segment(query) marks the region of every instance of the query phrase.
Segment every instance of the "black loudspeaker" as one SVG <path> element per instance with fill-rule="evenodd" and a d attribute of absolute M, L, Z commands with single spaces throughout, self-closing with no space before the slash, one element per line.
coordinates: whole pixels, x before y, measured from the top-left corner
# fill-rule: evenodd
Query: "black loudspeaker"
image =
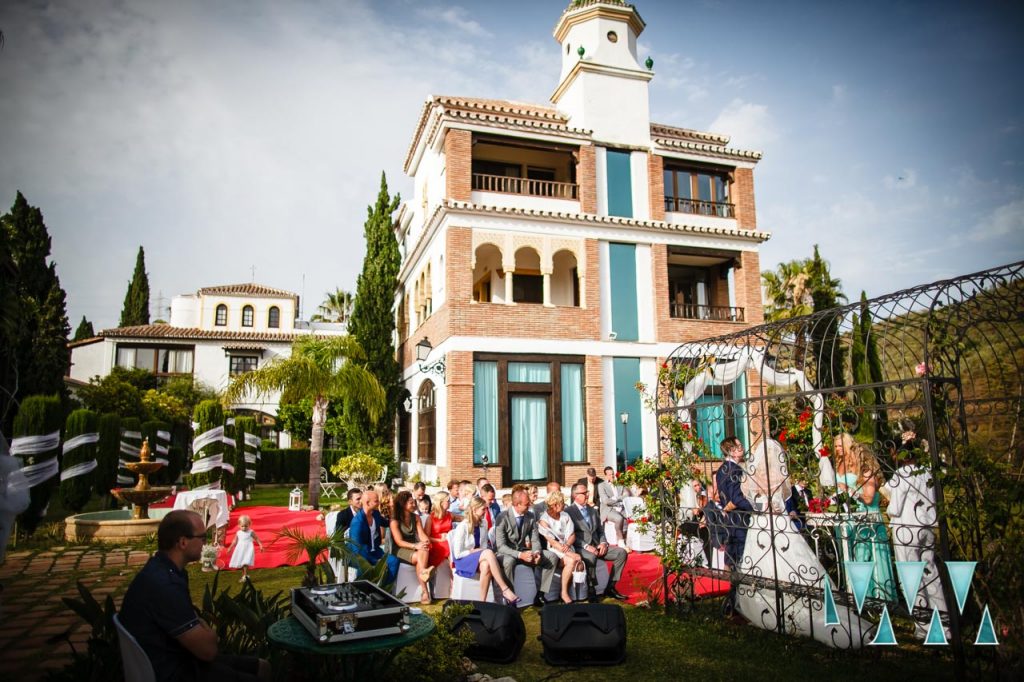
<path fill-rule="evenodd" d="M 543 646 L 543 657 L 549 665 L 620 665 L 626 659 L 626 622 L 623 609 L 617 604 L 583 604 L 561 605 L 548 604 L 541 611 L 541 633 L 539 638 Z"/>
<path fill-rule="evenodd" d="M 525 641 L 525 628 L 522 617 L 517 608 L 488 602 L 448 600 L 443 609 L 448 610 L 453 604 L 468 605 L 473 608 L 470 613 L 455 620 L 451 626 L 452 632 L 464 627 L 469 629 L 474 635 L 474 644 L 468 648 L 466 654 L 470 659 L 501 663 L 511 663 L 517 659 Z"/>

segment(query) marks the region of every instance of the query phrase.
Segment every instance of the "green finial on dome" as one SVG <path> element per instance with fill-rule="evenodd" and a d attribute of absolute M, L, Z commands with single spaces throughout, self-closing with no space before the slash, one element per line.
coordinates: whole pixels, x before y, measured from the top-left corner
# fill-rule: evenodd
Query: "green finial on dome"
<path fill-rule="evenodd" d="M 580 59 L 582 59 L 584 55 L 585 51 L 585 49 L 582 45 L 578 47 L 577 52 L 579 56 Z"/>
<path fill-rule="evenodd" d="M 648 70 L 652 70 L 654 64 L 654 60 L 649 56 L 648 56 L 645 62 L 645 65 Z"/>

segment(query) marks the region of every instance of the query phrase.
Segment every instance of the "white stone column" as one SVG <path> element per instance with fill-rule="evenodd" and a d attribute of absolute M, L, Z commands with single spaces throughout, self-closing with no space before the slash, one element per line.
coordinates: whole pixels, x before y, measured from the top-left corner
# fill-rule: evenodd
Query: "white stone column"
<path fill-rule="evenodd" d="M 551 298 L 551 272 L 546 272 L 542 274 L 543 280 L 543 305 L 546 307 L 554 307 Z"/>

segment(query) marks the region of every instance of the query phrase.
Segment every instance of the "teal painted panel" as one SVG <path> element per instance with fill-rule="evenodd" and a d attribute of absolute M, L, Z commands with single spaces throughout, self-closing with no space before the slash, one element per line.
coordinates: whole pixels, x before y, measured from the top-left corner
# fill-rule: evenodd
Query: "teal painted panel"
<path fill-rule="evenodd" d="M 607 150 L 606 155 L 607 181 L 608 215 L 633 218 L 630 152 Z"/>
<path fill-rule="evenodd" d="M 719 444 L 726 436 L 725 409 L 720 396 L 699 396 L 695 403 L 696 428 L 698 436 L 708 445 L 713 455 L 720 458 Z"/>
<path fill-rule="evenodd" d="M 611 329 L 616 333 L 616 341 L 638 341 L 637 274 L 635 244 L 609 243 L 610 290 L 611 294 Z"/>
<path fill-rule="evenodd" d="M 640 395 L 635 386 L 640 380 L 640 358 L 613 358 L 614 410 L 613 418 L 616 432 L 615 438 L 617 458 L 620 465 L 619 470 L 623 469 L 623 460 L 622 453 L 626 452 L 625 463 L 631 463 L 642 456 L 642 431 L 641 426 L 642 416 Z M 621 413 L 629 414 L 628 423 L 624 426 L 621 421 Z"/>

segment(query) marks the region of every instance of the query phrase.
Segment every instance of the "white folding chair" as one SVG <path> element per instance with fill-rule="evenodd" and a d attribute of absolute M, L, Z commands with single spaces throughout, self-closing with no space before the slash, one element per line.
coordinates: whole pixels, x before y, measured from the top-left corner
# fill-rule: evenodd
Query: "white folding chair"
<path fill-rule="evenodd" d="M 319 484 L 321 496 L 325 498 L 334 497 L 341 499 L 336 490 L 336 488 L 340 483 L 329 481 L 327 469 L 324 467 L 320 467 L 320 480 Z"/>
<path fill-rule="evenodd" d="M 113 618 L 118 634 L 119 644 L 126 682 L 155 682 L 155 673 L 148 656 L 131 633 L 126 630 L 119 619 L 119 614 L 115 614 Z"/>

